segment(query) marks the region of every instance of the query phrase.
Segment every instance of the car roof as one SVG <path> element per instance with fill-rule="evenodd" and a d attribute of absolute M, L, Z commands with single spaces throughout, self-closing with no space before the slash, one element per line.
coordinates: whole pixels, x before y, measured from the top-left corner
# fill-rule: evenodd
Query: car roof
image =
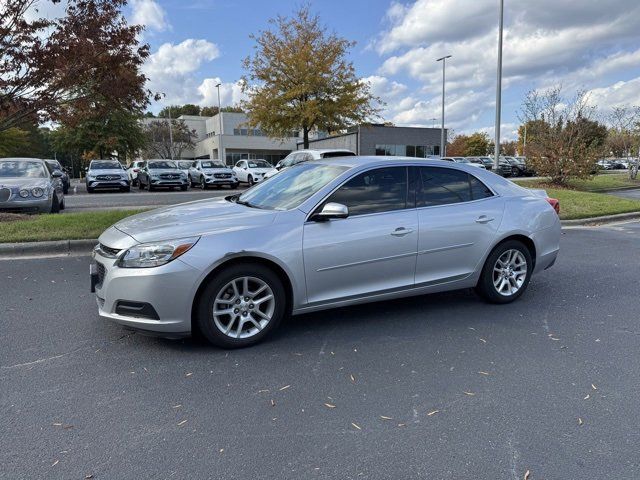
<path fill-rule="evenodd" d="M 39 158 L 21 157 L 8 157 L 4 158 L 0 158 L 0 161 L 4 161 L 2 160 L 9 161 L 36 161 L 43 162 L 44 164 L 44 160 Z"/>

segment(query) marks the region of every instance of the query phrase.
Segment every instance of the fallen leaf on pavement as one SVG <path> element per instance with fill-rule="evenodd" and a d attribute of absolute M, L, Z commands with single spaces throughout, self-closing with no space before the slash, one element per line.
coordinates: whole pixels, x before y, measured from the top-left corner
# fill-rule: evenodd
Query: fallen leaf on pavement
<path fill-rule="evenodd" d="M 527 470 L 524 475 L 523 480 L 528 480 L 530 476 L 530 472 L 531 471 Z"/>
<path fill-rule="evenodd" d="M 53 464 L 51 465 L 52 467 L 58 464 L 59 462 L 59 460 L 55 460 Z"/>
<path fill-rule="evenodd" d="M 392 417 L 385 416 L 381 415 L 380 418 L 386 420 L 392 420 Z"/>
<path fill-rule="evenodd" d="M 487 376 L 491 375 L 488 372 L 480 371 L 477 373 Z"/>
<path fill-rule="evenodd" d="M 267 389 L 262 389 L 257 392 L 258 393 L 265 393 L 270 391 Z"/>
<path fill-rule="evenodd" d="M 584 400 L 586 400 L 590 398 L 590 396 L 588 393 L 584 398 Z"/>
<path fill-rule="evenodd" d="M 352 383 L 355 383 L 355 378 L 353 374 L 351 374 L 350 377 Z"/>
<path fill-rule="evenodd" d="M 437 413 L 439 413 L 439 410 L 434 410 L 430 412 L 427 415 L 427 416 L 431 416 Z"/>
<path fill-rule="evenodd" d="M 578 425 L 581 425 L 579 426 L 583 425 L 584 422 L 583 421 L 579 416 L 578 418 Z"/>
<path fill-rule="evenodd" d="M 184 420 L 180 422 L 176 425 L 180 426 L 186 423 L 187 421 L 188 420 Z"/>
<path fill-rule="evenodd" d="M 478 339 L 484 343 L 488 343 L 487 342 L 485 339 L 481 338 Z"/>
<path fill-rule="evenodd" d="M 179 404 L 175 405 L 171 408 L 178 409 L 176 408 L 181 408 L 182 406 L 182 404 Z"/>
<path fill-rule="evenodd" d="M 361 427 L 356 424 L 352 422 L 351 425 L 355 428 L 359 430 L 361 430 Z"/>
<path fill-rule="evenodd" d="M 324 403 L 325 406 L 329 408 L 336 408 L 336 406 L 332 404 L 328 403 Z"/>
<path fill-rule="evenodd" d="M 186 374 L 185 377 L 188 377 L 194 375 L 192 374 L 194 373 L 190 372 Z"/>
<path fill-rule="evenodd" d="M 475 393 L 466 391 L 462 392 L 466 395 L 471 396 L 475 396 Z"/>
<path fill-rule="evenodd" d="M 286 390 L 286 389 L 290 388 L 291 385 L 287 385 L 282 387 L 278 390 L 281 391 Z"/>
<path fill-rule="evenodd" d="M 593 389 L 593 390 L 597 390 L 597 387 L 592 383 L 591 385 Z"/>
<path fill-rule="evenodd" d="M 275 402 L 272 398 L 271 400 L 271 406 L 274 407 L 275 406 Z"/>

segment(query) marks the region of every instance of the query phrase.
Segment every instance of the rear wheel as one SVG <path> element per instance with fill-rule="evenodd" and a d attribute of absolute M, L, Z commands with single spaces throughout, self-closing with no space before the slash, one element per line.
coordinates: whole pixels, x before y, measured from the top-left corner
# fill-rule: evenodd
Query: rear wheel
<path fill-rule="evenodd" d="M 276 328 L 284 316 L 286 307 L 286 297 L 284 287 L 278 276 L 271 270 L 265 266 L 253 264 L 238 264 L 230 267 L 220 272 L 209 282 L 200 296 L 196 311 L 197 328 L 211 344 L 224 348 L 239 348 L 256 344 Z"/>
<path fill-rule="evenodd" d="M 143 190 L 144 189 L 144 185 L 140 179 L 138 179 L 137 182 L 139 190 Z"/>
<path fill-rule="evenodd" d="M 492 251 L 486 261 L 476 288 L 477 292 L 486 300 L 492 303 L 510 303 L 523 294 L 527 287 L 533 270 L 533 263 L 530 251 L 522 242 L 515 240 L 510 240 L 499 245 Z"/>

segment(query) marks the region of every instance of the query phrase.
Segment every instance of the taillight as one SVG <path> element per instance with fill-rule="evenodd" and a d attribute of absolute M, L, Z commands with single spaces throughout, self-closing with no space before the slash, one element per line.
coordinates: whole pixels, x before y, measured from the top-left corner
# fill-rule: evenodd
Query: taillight
<path fill-rule="evenodd" d="M 558 199 L 550 198 L 546 198 L 546 199 L 553 208 L 558 215 L 560 214 L 560 206 L 559 201 Z"/>

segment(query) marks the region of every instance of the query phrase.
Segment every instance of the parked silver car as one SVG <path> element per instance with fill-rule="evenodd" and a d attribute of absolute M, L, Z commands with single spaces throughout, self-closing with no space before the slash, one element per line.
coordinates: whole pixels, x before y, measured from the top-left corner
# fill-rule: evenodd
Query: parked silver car
<path fill-rule="evenodd" d="M 86 173 L 85 183 L 87 192 L 92 193 L 99 189 L 117 189 L 126 192 L 130 191 L 130 180 L 127 172 L 118 160 L 92 160 Z"/>
<path fill-rule="evenodd" d="M 183 191 L 188 190 L 188 182 L 187 175 L 178 168 L 175 161 L 169 160 L 158 159 L 145 161 L 144 165 L 141 167 L 137 177 L 139 190 L 147 188 L 150 192 L 158 188 L 166 188 L 171 189 L 178 187 Z"/>
<path fill-rule="evenodd" d="M 189 182 L 192 187 L 197 185 L 204 189 L 213 186 L 215 187 L 227 185 L 234 189 L 239 186 L 239 182 L 235 172 L 230 168 L 217 161 L 209 160 L 198 160 L 193 162 L 188 172 Z"/>
<path fill-rule="evenodd" d="M 239 195 L 203 200 L 141 213 L 118 222 L 103 233 L 94 252 L 93 280 L 100 316 L 126 326 L 176 337 L 199 331 L 212 343 L 224 347 L 240 347 L 255 343 L 271 333 L 285 315 L 427 293 L 473 287 L 489 302 L 506 303 L 517 299 L 526 289 L 532 274 L 553 266 L 559 250 L 560 221 L 544 195 L 521 187 L 483 169 L 451 162 L 397 157 L 346 157 L 302 163 L 286 170 Z"/>
<path fill-rule="evenodd" d="M 42 159 L 28 158 L 0 158 L 0 211 L 39 212 L 57 213 L 65 207 L 64 190 L 61 171 L 50 166 Z"/>

